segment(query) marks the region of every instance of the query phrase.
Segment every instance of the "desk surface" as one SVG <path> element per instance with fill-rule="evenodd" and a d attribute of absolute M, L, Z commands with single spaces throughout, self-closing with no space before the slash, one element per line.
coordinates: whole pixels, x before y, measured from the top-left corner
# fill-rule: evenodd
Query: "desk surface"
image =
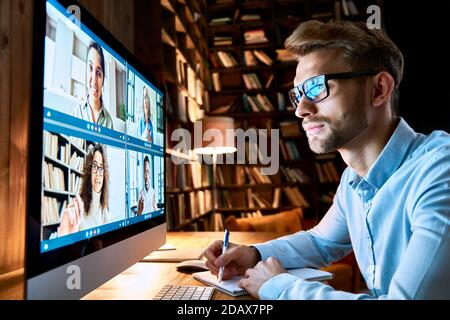
<path fill-rule="evenodd" d="M 161 263 L 139 262 L 115 277 L 84 297 L 83 299 L 96 300 L 133 299 L 152 299 L 164 285 L 168 284 L 185 285 L 193 285 L 204 286 L 203 284 L 193 279 L 191 273 L 182 273 L 177 271 L 175 267 L 178 263 Z M 178 248 L 192 248 L 205 247 L 212 241 L 223 238 L 223 232 L 169 232 L 167 238 L 166 242 L 173 244 Z M 247 232 L 233 232 L 230 241 L 234 243 L 245 244 L 251 244 L 264 242 L 281 236 L 281 234 L 275 233 Z M 253 299 L 249 295 L 236 298 L 227 295 L 215 290 L 213 297 L 214 300 L 246 299 Z"/>

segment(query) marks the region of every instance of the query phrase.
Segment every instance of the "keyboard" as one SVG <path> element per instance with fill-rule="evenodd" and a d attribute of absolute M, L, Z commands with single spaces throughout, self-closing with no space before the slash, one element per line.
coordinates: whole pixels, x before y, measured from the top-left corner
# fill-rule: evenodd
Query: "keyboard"
<path fill-rule="evenodd" d="M 189 286 L 169 285 L 165 285 L 153 299 L 154 300 L 210 300 L 214 292 L 214 287 L 196 286 Z"/>

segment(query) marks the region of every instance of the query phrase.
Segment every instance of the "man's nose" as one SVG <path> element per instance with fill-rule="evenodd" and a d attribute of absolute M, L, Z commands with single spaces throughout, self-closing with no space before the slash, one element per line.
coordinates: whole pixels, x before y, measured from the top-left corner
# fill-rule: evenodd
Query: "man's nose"
<path fill-rule="evenodd" d="M 307 100 L 304 95 L 303 95 L 297 106 L 295 113 L 296 116 L 303 119 L 308 117 L 316 113 L 317 111 L 315 104 Z"/>

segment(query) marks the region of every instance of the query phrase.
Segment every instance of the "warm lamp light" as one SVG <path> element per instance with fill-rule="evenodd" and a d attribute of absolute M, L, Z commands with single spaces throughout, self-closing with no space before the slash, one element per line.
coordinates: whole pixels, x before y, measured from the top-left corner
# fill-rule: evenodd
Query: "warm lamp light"
<path fill-rule="evenodd" d="M 206 117 L 196 122 L 196 127 L 201 124 L 201 132 L 195 132 L 196 135 L 201 134 L 201 145 L 196 147 L 193 151 L 197 154 L 208 155 L 216 155 L 236 152 L 237 150 L 235 146 L 234 139 L 234 119 L 229 117 Z M 231 133 L 233 133 L 233 135 L 230 135 L 230 139 L 227 139 L 227 129 Z"/>
<path fill-rule="evenodd" d="M 217 156 L 222 154 L 233 153 L 238 150 L 235 146 L 234 131 L 234 119 L 229 117 L 205 117 L 194 124 L 195 128 L 201 126 L 201 130 L 193 129 L 195 135 L 201 135 L 201 144 L 196 145 L 193 151 L 197 154 L 204 155 L 212 155 L 213 170 L 212 179 L 213 190 L 212 195 L 212 217 L 215 224 L 217 191 L 216 190 L 216 178 Z M 229 133 L 229 137 L 227 140 L 227 129 Z"/>

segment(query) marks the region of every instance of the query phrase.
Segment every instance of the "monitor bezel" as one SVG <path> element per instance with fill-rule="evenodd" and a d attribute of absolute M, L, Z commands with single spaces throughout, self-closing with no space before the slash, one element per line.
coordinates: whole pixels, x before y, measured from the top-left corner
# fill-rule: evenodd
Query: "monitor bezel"
<path fill-rule="evenodd" d="M 26 246 L 25 265 L 25 276 L 27 280 L 86 256 L 152 229 L 167 222 L 167 212 L 165 207 L 165 214 L 152 219 L 142 221 L 138 223 L 129 225 L 102 235 L 44 253 L 40 249 L 42 181 L 43 133 L 43 117 L 45 38 L 46 10 L 47 0 L 34 1 L 33 41 L 31 91 L 30 113 L 27 182 L 26 225 L 25 242 Z M 164 106 L 166 102 L 166 97 L 155 77 L 145 69 L 127 49 L 80 4 L 73 0 L 56 0 L 65 8 L 71 5 L 77 5 L 80 9 L 83 24 L 134 68 L 143 77 L 162 93 Z M 163 131 L 166 135 L 166 120 L 165 108 L 163 108 Z M 95 241 L 102 241 L 101 249 L 96 249 Z M 163 150 L 166 151 L 166 140 L 164 135 Z M 164 183 L 164 202 L 166 198 L 166 183 Z M 163 160 L 163 169 L 166 173 L 166 164 Z M 32 208 L 40 208 L 33 212 Z"/>

